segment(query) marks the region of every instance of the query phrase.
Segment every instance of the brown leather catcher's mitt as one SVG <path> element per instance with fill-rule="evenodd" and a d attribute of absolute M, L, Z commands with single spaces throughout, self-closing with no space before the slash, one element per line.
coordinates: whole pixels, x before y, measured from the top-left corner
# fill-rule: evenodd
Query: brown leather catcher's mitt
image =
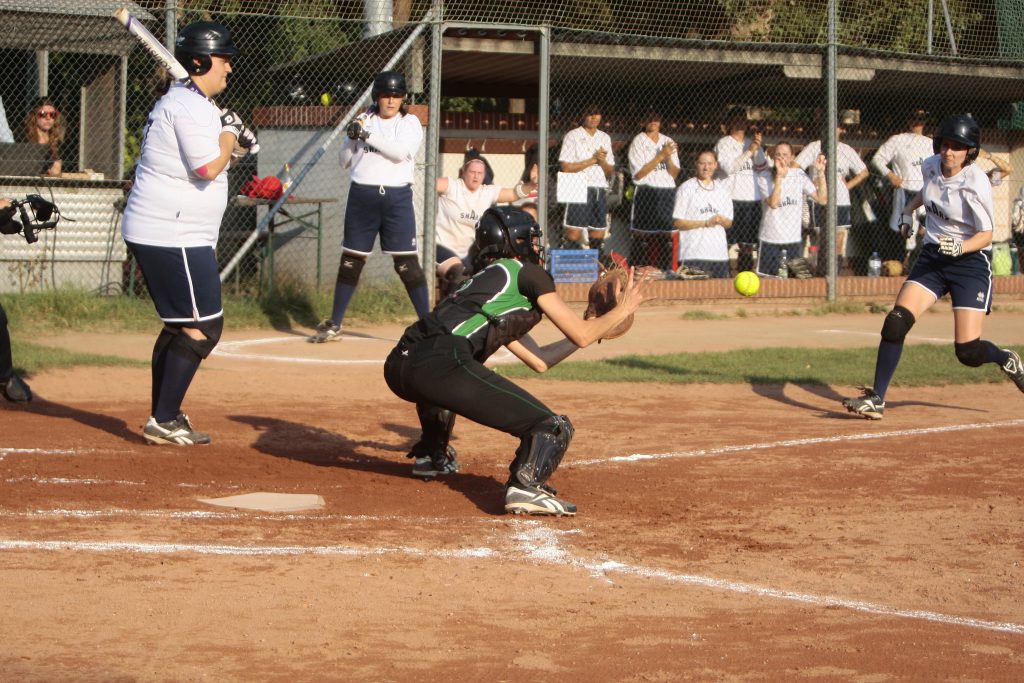
<path fill-rule="evenodd" d="M 588 294 L 588 306 L 584 314 L 584 319 L 589 319 L 593 317 L 600 317 L 616 307 L 629 275 L 627 269 L 617 267 L 606 270 L 591 287 Z M 634 313 L 630 315 L 604 335 L 601 339 L 613 339 L 621 336 L 629 330 L 634 320 Z"/>

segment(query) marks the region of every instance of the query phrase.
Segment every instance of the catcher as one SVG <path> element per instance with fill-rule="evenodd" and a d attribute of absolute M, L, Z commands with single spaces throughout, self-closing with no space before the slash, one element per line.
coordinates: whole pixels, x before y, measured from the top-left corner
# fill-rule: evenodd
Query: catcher
<path fill-rule="evenodd" d="M 492 207 L 483 214 L 475 230 L 475 246 L 485 267 L 439 304 L 430 314 L 409 327 L 385 362 L 384 375 L 389 388 L 400 398 L 415 403 L 423 434 L 407 457 L 415 458 L 414 475 L 429 478 L 458 471 L 456 452 L 448 445 L 456 414 L 520 438 L 505 489 L 505 511 L 514 514 L 575 515 L 577 506 L 561 498 L 546 482 L 559 465 L 573 435 L 573 426 L 567 416 L 557 414 L 523 389 L 485 367 L 483 362 L 503 345 L 535 372 L 544 372 L 583 347 L 626 330 L 618 329 L 644 301 L 645 281 L 635 282 L 631 270 L 623 273 L 619 284 L 605 288 L 620 295 L 616 302 L 609 299 L 594 309 L 595 314 L 612 305 L 604 314 L 582 321 L 557 293 L 551 276 L 540 265 L 540 229 L 528 213 L 509 207 Z M 540 320 L 544 313 L 566 338 L 541 346 L 527 334 Z"/>

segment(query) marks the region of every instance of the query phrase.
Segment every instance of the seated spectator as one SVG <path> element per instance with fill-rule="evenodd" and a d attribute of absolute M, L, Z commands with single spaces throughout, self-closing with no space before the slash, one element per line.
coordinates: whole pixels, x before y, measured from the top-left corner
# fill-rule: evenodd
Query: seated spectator
<path fill-rule="evenodd" d="M 44 144 L 49 146 L 49 159 L 45 167 L 39 171 L 41 175 L 60 176 L 62 172 L 62 159 L 61 146 L 64 141 L 66 133 L 66 126 L 58 110 L 50 99 L 44 97 L 38 99 L 27 115 L 23 124 L 25 142 Z"/>
<path fill-rule="evenodd" d="M 698 269 L 714 278 L 730 278 L 729 246 L 726 232 L 733 225 L 733 201 L 723 181 L 714 177 L 719 167 L 713 150 L 704 150 L 697 155 L 695 165 L 696 176 L 687 180 L 676 190 L 673 214 L 673 226 L 679 230 L 679 252 L 682 272 L 690 272 L 683 269 Z"/>

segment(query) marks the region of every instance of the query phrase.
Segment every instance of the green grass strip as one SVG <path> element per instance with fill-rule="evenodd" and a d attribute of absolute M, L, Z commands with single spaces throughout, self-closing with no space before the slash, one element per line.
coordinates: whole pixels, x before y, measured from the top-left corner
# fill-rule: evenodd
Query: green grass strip
<path fill-rule="evenodd" d="M 539 376 L 524 366 L 502 365 L 495 369 L 508 378 L 534 378 L 574 381 L 684 384 L 707 383 L 857 385 L 872 384 L 877 347 L 850 349 L 767 348 L 722 352 L 683 353 L 659 355 L 630 355 L 607 360 L 566 362 Z M 958 363 L 951 345 L 914 344 L 906 347 L 892 384 L 904 386 L 929 386 L 1005 382 L 1005 376 L 995 364 L 987 364 L 979 368 L 970 368 Z"/>
<path fill-rule="evenodd" d="M 80 366 L 99 367 L 149 367 L 149 362 L 122 357 L 80 352 L 74 352 L 27 342 L 14 338 L 12 342 L 12 354 L 15 368 L 29 376 L 50 369 L 63 369 Z"/>

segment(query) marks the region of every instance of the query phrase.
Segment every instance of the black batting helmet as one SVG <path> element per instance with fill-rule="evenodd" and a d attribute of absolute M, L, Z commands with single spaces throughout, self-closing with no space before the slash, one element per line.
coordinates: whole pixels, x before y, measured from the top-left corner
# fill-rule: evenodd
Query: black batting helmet
<path fill-rule="evenodd" d="M 972 162 L 977 158 L 981 143 L 981 132 L 980 125 L 968 112 L 967 114 L 956 114 L 948 116 L 942 121 L 933 137 L 933 150 L 937 155 L 940 151 L 942 139 L 950 139 L 965 145 L 969 148 L 967 160 Z"/>
<path fill-rule="evenodd" d="M 527 261 L 537 264 L 540 260 L 540 246 L 534 244 L 535 238 L 539 240 L 541 233 L 539 227 L 530 214 L 516 208 L 496 205 L 485 212 L 477 224 L 475 232 L 475 246 L 478 259 L 485 262 L 499 258 L 515 258 L 520 257 Z"/>
<path fill-rule="evenodd" d="M 237 48 L 233 45 L 230 30 L 218 22 L 202 21 L 185 26 L 179 33 L 175 42 L 175 58 L 191 75 L 201 75 L 208 72 L 212 65 L 210 55 L 233 57 L 238 53 Z"/>
<path fill-rule="evenodd" d="M 404 96 L 408 92 L 404 75 L 400 72 L 394 71 L 385 71 L 377 74 L 374 79 L 371 92 L 371 97 L 375 101 L 381 96 L 385 94 L 398 94 Z"/>

